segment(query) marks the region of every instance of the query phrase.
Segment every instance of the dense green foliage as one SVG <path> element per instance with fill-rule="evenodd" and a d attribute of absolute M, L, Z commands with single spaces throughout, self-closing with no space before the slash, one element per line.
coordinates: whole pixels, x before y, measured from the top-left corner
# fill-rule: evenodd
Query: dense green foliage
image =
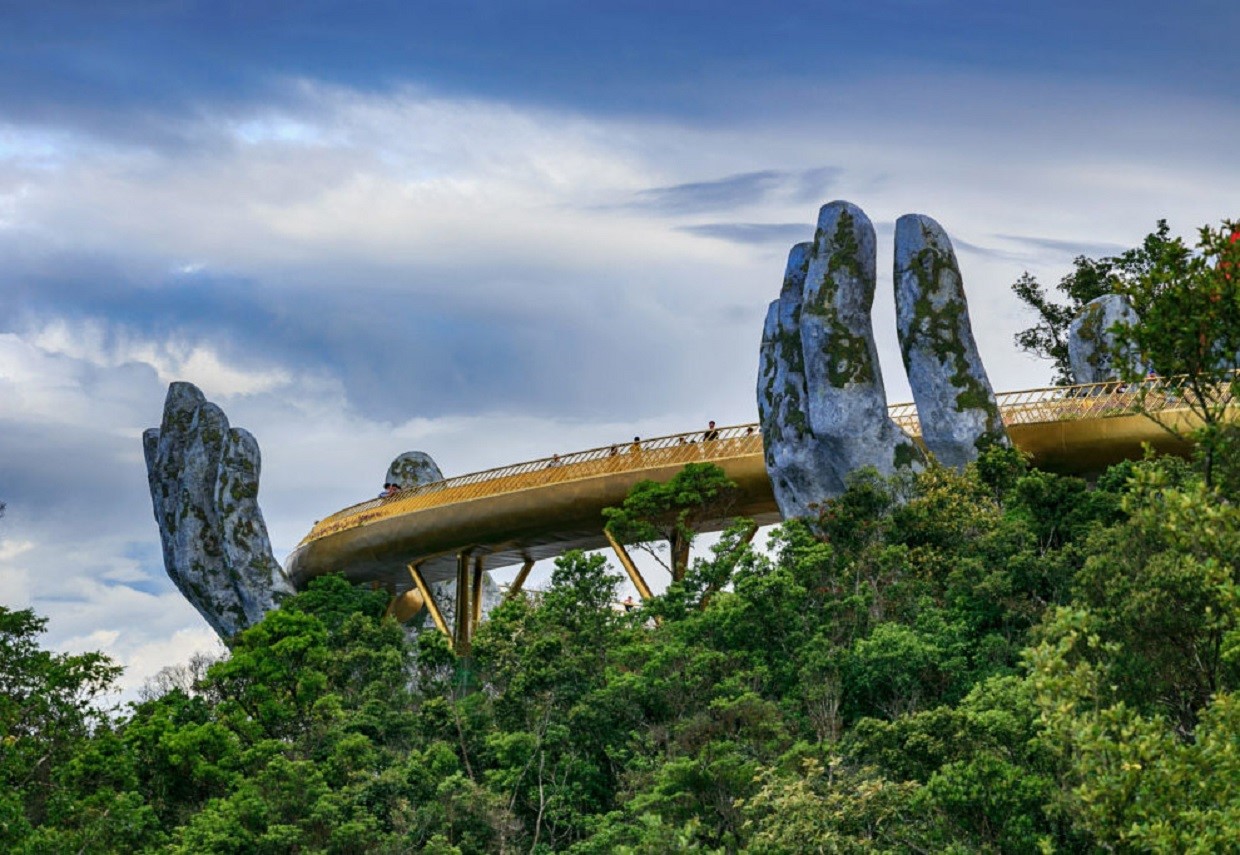
<path fill-rule="evenodd" d="M 1037 323 L 1015 335 L 1015 343 L 1021 350 L 1053 361 L 1055 384 L 1070 385 L 1073 381 L 1068 355 L 1068 328 L 1088 301 L 1114 292 L 1127 297 L 1141 319 L 1140 325 L 1120 331 L 1120 339 L 1162 376 L 1183 375 L 1202 378 L 1203 385 L 1216 381 L 1221 373 L 1240 368 L 1240 280 L 1232 271 L 1240 270 L 1240 243 L 1234 239 L 1238 224 L 1225 221 L 1219 228 L 1201 227 L 1195 246 L 1189 247 L 1181 237 L 1172 237 L 1166 220 L 1160 220 L 1155 231 L 1146 236 L 1141 245 L 1114 256 L 1100 258 L 1076 257 L 1071 271 L 1054 287 L 1060 297 L 1054 299 L 1035 277 L 1026 272 L 1011 287 L 1017 298 L 1036 313 Z"/>
<path fill-rule="evenodd" d="M 1191 410 L 1200 426 L 1194 435 L 1200 449 L 1206 483 L 1211 484 L 1215 475 L 1215 460 L 1236 454 L 1240 440 L 1230 414 L 1240 393 L 1240 290 L 1240 225 L 1225 222 L 1221 228 L 1201 227 L 1196 245 L 1192 249 L 1179 238 L 1163 241 L 1148 253 L 1145 271 L 1118 284 L 1118 290 L 1143 309 L 1140 323 L 1115 330 L 1119 339 L 1131 352 L 1138 353 L 1163 376 L 1185 377 L 1186 392 L 1178 399 Z M 1165 395 L 1157 383 L 1143 383 L 1135 387 L 1144 399 L 1158 400 Z M 1171 432 L 1180 432 L 1174 422 L 1160 420 Z"/>
<path fill-rule="evenodd" d="M 682 580 L 688 571 L 691 548 L 699 527 L 704 521 L 726 518 L 736 496 L 736 486 L 719 466 L 709 463 L 689 463 L 667 482 L 646 479 L 635 484 L 621 506 L 604 509 L 607 530 L 621 543 L 638 545 L 659 561 L 676 582 Z M 665 546 L 670 556 L 665 561 L 659 552 Z"/>
<path fill-rule="evenodd" d="M 1234 426 L 1234 403 L 1240 396 L 1240 223 L 1225 221 L 1217 228 L 1201 227 L 1194 246 L 1171 234 L 1166 221 L 1161 221 L 1139 246 L 1117 256 L 1094 259 L 1077 257 L 1073 270 L 1056 285 L 1065 302 L 1053 300 L 1037 280 L 1026 272 L 1012 287 L 1018 298 L 1037 313 L 1038 323 L 1016 335 L 1016 344 L 1024 351 L 1053 360 L 1056 384 L 1073 384 L 1068 351 L 1068 327 L 1090 300 L 1110 293 L 1124 295 L 1139 315 L 1139 324 L 1119 324 L 1110 330 L 1119 353 L 1140 355 L 1136 366 L 1117 359 L 1135 403 L 1172 434 L 1191 436 L 1197 445 L 1207 485 L 1213 485 L 1217 468 L 1236 473 L 1236 458 L 1240 457 L 1240 431 Z M 1160 415 L 1163 404 L 1180 404 L 1191 412 L 1194 426 L 1187 428 L 1173 415 Z M 1159 380 L 1144 377 L 1149 369 L 1159 378 L 1175 377 L 1182 391 L 1169 392 Z M 1227 487 L 1234 491 L 1240 484 L 1234 481 Z"/>
<path fill-rule="evenodd" d="M 1014 453 L 995 449 L 964 475 L 941 469 L 889 481 L 864 473 L 812 523 L 777 528 L 769 556 L 750 548 L 741 525 L 662 596 L 631 614 L 615 607 L 617 579 L 600 556 L 563 556 L 546 591 L 502 604 L 480 629 L 469 661 L 456 659 L 438 634 L 422 634 L 414 650 L 397 624 L 382 618 L 383 598 L 326 577 L 250 630 L 195 686 L 143 701 L 112 722 L 92 710 L 89 697 L 114 675 L 99 657 L 59 657 L 37 650 L 39 623 L 29 612 L 0 611 L 0 777 L 0 850 L 20 852 L 793 852 L 1228 852 L 1240 823 L 1240 578 L 1240 507 L 1176 459 L 1121 464 L 1089 487 L 1081 480 L 1026 469 Z"/>
<path fill-rule="evenodd" d="M 1158 258 L 1166 257 L 1167 251 L 1179 239 L 1172 239 L 1167 221 L 1160 220 L 1155 231 L 1146 236 L 1141 245 L 1118 255 L 1094 259 L 1083 255 L 1074 259 L 1072 271 L 1064 275 L 1055 287 L 1060 299 L 1053 298 L 1034 276 L 1026 272 L 1011 287 L 1019 300 L 1036 312 L 1038 319 L 1034 326 L 1015 334 L 1015 342 L 1018 348 L 1033 355 L 1052 360 L 1055 371 L 1053 382 L 1059 385 L 1069 385 L 1073 383 L 1068 351 L 1068 328 L 1089 301 L 1106 294 L 1123 292 L 1126 283 L 1133 282 L 1148 274 Z M 1147 307 L 1139 297 L 1133 306 L 1142 317 Z"/>

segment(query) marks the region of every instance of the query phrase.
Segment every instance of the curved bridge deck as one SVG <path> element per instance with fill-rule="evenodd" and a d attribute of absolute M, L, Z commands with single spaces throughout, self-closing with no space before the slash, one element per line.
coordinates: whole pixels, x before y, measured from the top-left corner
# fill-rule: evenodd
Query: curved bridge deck
<path fill-rule="evenodd" d="M 688 462 L 717 463 L 738 485 L 741 494 L 733 512 L 766 524 L 780 519 L 765 469 L 761 435 L 756 423 L 719 429 L 717 438 L 706 439 L 702 430 L 634 443 L 626 443 L 459 476 L 404 491 L 389 499 L 374 499 L 351 506 L 317 523 L 286 561 L 286 570 L 298 588 L 315 576 L 342 570 L 354 582 L 376 582 L 399 592 L 411 589 L 410 563 L 416 566 L 427 583 L 455 579 L 466 560 L 493 568 L 556 556 L 570 549 L 606 547 L 601 509 L 620 504 L 634 484 L 643 479 L 668 480 Z M 1160 422 L 1184 428 L 1193 422 L 1181 384 L 1159 380 L 1133 388 L 1119 383 L 1038 389 L 997 395 L 1011 440 L 1040 467 L 1070 473 L 1097 471 L 1118 460 L 1140 456 L 1145 443 L 1163 452 L 1186 453 L 1189 447 L 1142 411 L 1157 413 Z M 921 435 L 914 404 L 890 406 L 890 416 L 915 438 Z"/>

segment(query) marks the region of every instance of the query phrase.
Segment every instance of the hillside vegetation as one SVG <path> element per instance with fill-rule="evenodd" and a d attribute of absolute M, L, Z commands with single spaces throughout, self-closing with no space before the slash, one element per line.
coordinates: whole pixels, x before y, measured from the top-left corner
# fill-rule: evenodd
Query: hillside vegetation
<path fill-rule="evenodd" d="M 769 556 L 751 549 L 740 525 L 663 596 L 630 613 L 614 608 L 618 578 L 601 557 L 572 553 L 560 559 L 548 590 L 507 602 L 481 627 L 469 661 L 457 660 L 437 633 L 423 633 L 414 650 L 399 626 L 382 618 L 384 596 L 324 578 L 238 638 L 230 656 L 194 679 L 110 717 L 90 703 L 117 675 L 103 657 L 54 655 L 37 647 L 40 620 L 28 611 L 0 610 L 0 850 L 19 852 L 767 852 L 1220 852 L 1235 848 L 1240 819 L 1240 588 L 1240 513 L 1223 477 L 1207 488 L 1196 467 L 1173 458 L 1121 464 L 1089 487 L 1081 480 L 1026 469 L 1014 452 L 995 450 L 963 474 L 940 469 L 893 481 L 861 473 L 812 525 L 789 522 L 775 531 Z"/>
<path fill-rule="evenodd" d="M 101 655 L 52 654 L 37 643 L 45 622 L 31 611 L 0 608 L 0 851 L 20 853 L 787 852 L 980 853 L 1240 851 L 1240 436 L 1233 404 L 1240 390 L 1240 227 L 1202 228 L 1193 248 L 1161 226 L 1139 247 L 1114 258 L 1081 259 L 1059 285 L 1063 306 L 1028 275 L 1013 287 L 1041 320 L 1017 339 L 1022 348 L 1054 358 L 1066 383 L 1067 329 L 1078 311 L 1098 295 L 1124 295 L 1142 321 L 1106 332 L 1143 359 L 1123 379 L 1185 375 L 1199 460 L 1153 459 L 1114 466 L 1092 483 L 1027 468 L 1017 452 L 994 447 L 962 473 L 939 467 L 890 479 L 855 471 L 845 494 L 815 507 L 818 516 L 776 528 L 768 551 L 754 551 L 742 519 L 706 557 L 689 562 L 693 522 L 674 507 L 716 496 L 655 487 L 608 514 L 620 538 L 668 540 L 671 588 L 633 612 L 616 608 L 618 577 L 601 556 L 570 553 L 559 560 L 547 591 L 516 596 L 492 612 L 466 658 L 457 658 L 437 632 L 422 632 L 415 643 L 384 612 L 387 596 L 323 577 L 235 638 L 227 659 L 169 670 L 124 711 L 101 708 L 120 670 Z M 681 474 L 712 490 L 723 474 L 706 467 Z"/>

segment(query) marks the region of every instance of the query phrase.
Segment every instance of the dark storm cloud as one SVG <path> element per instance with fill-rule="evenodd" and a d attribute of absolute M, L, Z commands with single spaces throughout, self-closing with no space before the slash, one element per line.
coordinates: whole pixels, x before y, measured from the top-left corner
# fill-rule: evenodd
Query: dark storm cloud
<path fill-rule="evenodd" d="M 128 438 L 102 434 L 92 425 L 76 426 L 13 422 L 0 419 L 4 437 L 0 447 L 0 471 L 4 476 L 3 490 L 11 515 L 57 523 L 76 519 L 77 536 L 100 536 L 119 531 L 144 530 L 152 516 L 142 465 L 128 466 L 117 463 L 126 453 L 140 454 L 140 440 L 137 435 Z M 128 370 L 133 384 L 153 383 L 153 371 Z M 90 378 L 84 378 L 83 387 L 89 389 Z M 107 502 L 99 502 L 99 496 L 107 496 Z M 57 449 L 55 454 L 47 454 L 49 448 Z"/>
<path fill-rule="evenodd" d="M 128 268 L 117 260 L 50 253 L 45 257 L 26 252 L 18 268 L 11 257 L 0 283 L 0 332 L 24 333 L 58 321 L 103 321 L 104 350 L 127 339 L 209 346 L 228 364 L 263 372 L 290 366 L 302 373 L 337 378 L 352 404 L 366 417 L 391 421 L 493 410 L 579 415 L 606 411 L 613 398 L 608 385 L 598 381 L 622 367 L 634 377 L 656 369 L 671 356 L 624 332 L 648 324 L 624 298 L 624 282 L 597 283 L 613 302 L 603 313 L 556 312 L 554 296 L 541 303 L 486 298 L 487 291 L 536 295 L 541 287 L 570 291 L 571 275 L 555 270 L 429 267 L 382 271 L 353 267 L 338 277 L 313 270 L 284 269 L 280 278 L 300 283 L 294 291 L 254 278 L 237 278 L 203 273 L 158 275 Z M 441 288 L 445 281 L 471 282 L 482 290 L 474 300 Z M 656 408 L 661 402 L 652 397 L 642 405 Z M 567 363 L 579 369 L 564 373 Z"/>

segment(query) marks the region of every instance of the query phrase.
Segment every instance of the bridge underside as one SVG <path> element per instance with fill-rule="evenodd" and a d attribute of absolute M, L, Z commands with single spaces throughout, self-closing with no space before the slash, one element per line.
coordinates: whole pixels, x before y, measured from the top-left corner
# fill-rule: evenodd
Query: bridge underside
<path fill-rule="evenodd" d="M 315 576 L 339 571 L 356 583 L 374 583 L 399 594 L 415 586 L 408 566 L 415 565 L 426 584 L 457 579 L 464 558 L 477 567 L 492 569 L 554 557 L 572 549 L 596 549 L 609 545 L 603 531 L 602 509 L 620 504 L 634 484 L 643 479 L 669 480 L 688 462 L 707 460 L 722 467 L 739 488 L 739 497 L 731 515 L 749 517 L 761 525 L 781 520 L 764 466 L 760 435 L 737 427 L 729 438 L 692 445 L 680 444 L 629 452 L 565 463 L 549 462 L 518 474 L 482 480 L 467 488 L 452 486 L 404 501 L 366 503 L 306 539 L 288 559 L 286 571 L 299 589 Z M 1011 440 L 1039 467 L 1065 474 L 1091 474 L 1117 461 L 1140 457 L 1146 444 L 1163 453 L 1186 454 L 1192 447 L 1143 414 L 1121 414 L 1108 417 L 1008 425 Z M 1187 414 L 1163 412 L 1162 420 L 1186 428 Z M 705 530 L 722 528 L 726 520 L 717 520 Z"/>
<path fill-rule="evenodd" d="M 297 588 L 323 573 L 340 572 L 356 583 L 374 582 L 399 593 L 414 586 L 407 566 L 414 563 L 427 583 L 456 580 L 460 555 L 482 560 L 487 570 L 558 556 L 572 549 L 595 549 L 609 546 L 603 531 L 602 509 L 621 504 L 634 484 L 643 479 L 668 481 L 690 460 L 641 469 L 609 473 L 516 490 L 382 518 L 303 545 L 289 557 L 287 571 Z M 751 518 L 763 526 L 780 520 L 760 452 L 713 459 L 739 487 L 739 496 L 731 514 Z M 705 530 L 720 530 L 727 520 L 707 522 Z"/>

